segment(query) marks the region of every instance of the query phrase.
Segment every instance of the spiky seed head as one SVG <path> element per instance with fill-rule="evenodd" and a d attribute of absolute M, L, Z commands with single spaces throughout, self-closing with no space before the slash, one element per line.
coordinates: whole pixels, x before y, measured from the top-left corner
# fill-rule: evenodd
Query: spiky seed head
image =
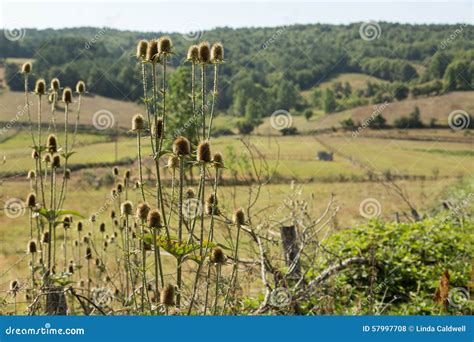
<path fill-rule="evenodd" d="M 19 282 L 16 280 L 14 280 L 10 282 L 10 290 L 13 294 L 14 293 L 18 292 L 20 288 L 19 286 Z"/>
<path fill-rule="evenodd" d="M 95 215 L 91 215 L 90 217 L 90 221 L 93 223 L 97 222 L 96 221 L 96 216 Z"/>
<path fill-rule="evenodd" d="M 224 58 L 224 49 L 222 44 L 220 43 L 216 43 L 212 45 L 211 52 L 211 61 L 214 63 L 219 63 L 223 62 Z"/>
<path fill-rule="evenodd" d="M 175 288 L 174 286 L 170 284 L 166 284 L 163 288 L 160 294 L 160 303 L 165 306 L 171 306 L 175 305 Z"/>
<path fill-rule="evenodd" d="M 42 243 L 49 243 L 50 241 L 50 236 L 48 231 L 47 231 L 43 233 L 42 238 Z"/>
<path fill-rule="evenodd" d="M 173 144 L 173 150 L 174 154 L 178 156 L 182 156 L 189 155 L 191 151 L 190 144 L 189 140 L 186 138 L 181 136 L 176 139 L 175 140 Z"/>
<path fill-rule="evenodd" d="M 40 79 L 36 81 L 35 88 L 34 90 L 35 94 L 40 95 L 45 95 L 46 91 L 46 83 L 44 79 Z"/>
<path fill-rule="evenodd" d="M 49 152 L 52 153 L 56 153 L 58 149 L 58 144 L 56 136 L 54 134 L 50 134 L 47 139 L 46 147 L 47 147 Z"/>
<path fill-rule="evenodd" d="M 113 171 L 114 176 L 118 176 L 119 175 L 119 171 L 117 167 L 115 167 L 114 166 Z"/>
<path fill-rule="evenodd" d="M 161 228 L 162 227 L 161 220 L 161 215 L 157 209 L 152 209 L 154 210 L 149 211 L 147 219 L 147 224 L 150 228 L 157 229 Z"/>
<path fill-rule="evenodd" d="M 31 208 L 36 206 L 36 194 L 34 193 L 29 193 L 26 200 L 27 207 Z"/>
<path fill-rule="evenodd" d="M 142 203 L 138 205 L 136 213 L 137 218 L 141 219 L 142 221 L 146 221 L 149 213 L 150 209 L 149 205 L 146 203 Z"/>
<path fill-rule="evenodd" d="M 212 251 L 210 258 L 211 262 L 215 264 L 224 265 L 226 262 L 226 257 L 222 249 L 218 247 L 215 247 Z"/>
<path fill-rule="evenodd" d="M 55 168 L 59 168 L 61 164 L 60 157 L 58 154 L 54 154 L 56 155 L 53 155 L 52 162 L 52 167 Z"/>
<path fill-rule="evenodd" d="M 158 50 L 161 55 L 167 55 L 172 53 L 172 42 L 170 38 L 166 36 L 162 37 L 158 40 Z"/>
<path fill-rule="evenodd" d="M 245 214 L 243 209 L 242 208 L 238 208 L 240 209 L 235 210 L 233 216 L 233 223 L 236 225 L 244 225 L 245 223 Z"/>
<path fill-rule="evenodd" d="M 32 64 L 29 62 L 27 62 L 22 65 L 22 69 L 21 69 L 23 74 L 29 74 L 31 72 L 32 68 Z"/>
<path fill-rule="evenodd" d="M 168 168 L 175 169 L 179 167 L 179 159 L 178 157 L 173 155 L 174 156 L 169 156 L 167 166 Z"/>
<path fill-rule="evenodd" d="M 51 90 L 58 91 L 60 87 L 60 82 L 58 78 L 53 78 L 51 81 L 50 85 L 51 89 Z"/>
<path fill-rule="evenodd" d="M 144 119 L 142 115 L 141 114 L 137 114 L 133 116 L 132 121 L 132 131 L 139 131 L 144 129 Z"/>
<path fill-rule="evenodd" d="M 66 229 L 70 228 L 70 226 L 72 222 L 72 216 L 65 216 L 63 220 L 63 227 Z"/>
<path fill-rule="evenodd" d="M 35 179 L 36 177 L 36 172 L 33 170 L 29 170 L 27 175 L 27 179 Z"/>
<path fill-rule="evenodd" d="M 92 259 L 92 249 L 89 247 L 86 248 L 85 258 L 89 260 Z"/>
<path fill-rule="evenodd" d="M 123 184 L 119 183 L 118 185 L 117 183 L 117 187 L 116 189 L 118 194 L 121 194 L 123 191 Z"/>
<path fill-rule="evenodd" d="M 148 44 L 146 58 L 147 61 L 155 63 L 159 62 L 159 56 L 158 45 L 158 41 L 156 40 L 152 40 L 148 42 Z"/>
<path fill-rule="evenodd" d="M 137 45 L 136 57 L 143 60 L 145 59 L 147 54 L 148 42 L 145 40 L 140 40 Z"/>
<path fill-rule="evenodd" d="M 206 40 L 205 42 L 201 42 L 198 47 L 199 53 L 199 62 L 203 64 L 208 64 L 210 61 L 210 46 L 208 42 Z"/>
<path fill-rule="evenodd" d="M 37 151 L 35 150 L 33 150 L 31 155 L 33 159 L 38 159 L 39 157 L 39 155 Z"/>
<path fill-rule="evenodd" d="M 37 245 L 35 240 L 30 240 L 28 244 L 27 251 L 28 249 L 28 253 L 32 254 L 37 253 Z"/>
<path fill-rule="evenodd" d="M 46 163 L 51 163 L 52 161 L 52 155 L 48 153 L 49 154 L 47 154 L 43 157 L 43 161 Z"/>
<path fill-rule="evenodd" d="M 116 213 L 115 210 L 112 210 L 110 214 L 110 218 L 113 219 L 117 218 L 116 217 Z"/>
<path fill-rule="evenodd" d="M 201 163 L 207 163 L 211 162 L 211 155 L 210 146 L 208 141 L 203 141 L 198 145 L 197 152 L 197 161 Z"/>
<path fill-rule="evenodd" d="M 188 188 L 186 191 L 186 197 L 187 199 L 191 199 L 195 197 L 195 193 L 193 189 L 192 188 Z"/>
<path fill-rule="evenodd" d="M 68 180 L 70 179 L 71 175 L 71 171 L 69 168 L 65 170 L 64 174 L 64 178 Z"/>
<path fill-rule="evenodd" d="M 85 93 L 86 89 L 86 86 L 84 81 L 81 80 L 77 82 L 76 87 L 76 91 L 78 94 L 82 94 Z"/>
<path fill-rule="evenodd" d="M 68 268 L 68 272 L 72 274 L 74 273 L 74 265 L 69 265 Z"/>
<path fill-rule="evenodd" d="M 151 245 L 149 242 L 145 241 L 143 241 L 143 247 L 145 251 L 150 251 L 152 250 Z"/>
<path fill-rule="evenodd" d="M 105 224 L 105 223 L 102 222 L 99 226 L 99 230 L 101 233 L 105 233 L 105 227 L 106 229 Z"/>
<path fill-rule="evenodd" d="M 62 97 L 62 101 L 67 104 L 73 103 L 72 102 L 72 92 L 71 88 L 67 87 L 63 90 Z"/>
<path fill-rule="evenodd" d="M 131 176 L 131 171 L 132 170 L 128 169 L 125 171 L 124 178 L 125 179 L 129 180 Z"/>
<path fill-rule="evenodd" d="M 157 138 L 161 138 L 163 133 L 163 120 L 162 118 L 158 118 L 155 126 L 154 133 Z"/>
<path fill-rule="evenodd" d="M 103 243 L 104 250 L 106 250 L 108 246 L 108 242 L 106 239 Z"/>
<path fill-rule="evenodd" d="M 74 246 L 77 247 L 79 246 L 79 241 L 78 240 L 74 240 Z"/>
<path fill-rule="evenodd" d="M 199 61 L 199 48 L 197 45 L 193 45 L 188 48 L 187 56 L 187 60 L 195 63 Z"/>
<path fill-rule="evenodd" d="M 133 205 L 131 201 L 126 201 L 122 203 L 121 207 L 121 211 L 122 215 L 126 216 L 130 216 L 133 215 Z"/>
<path fill-rule="evenodd" d="M 213 159 L 214 167 L 219 168 L 224 168 L 224 164 L 222 154 L 218 152 L 214 154 Z"/>
<path fill-rule="evenodd" d="M 77 222 L 76 228 L 78 232 L 81 232 L 83 229 L 83 224 L 80 220 L 79 222 Z"/>
<path fill-rule="evenodd" d="M 89 236 L 88 235 L 84 235 L 86 236 L 83 236 L 83 243 L 85 244 L 89 244 L 90 240 Z"/>
<path fill-rule="evenodd" d="M 218 205 L 218 201 L 216 196 L 213 195 L 215 194 L 210 194 L 207 199 L 205 205 L 205 213 L 208 215 L 217 215 L 219 214 L 219 210 L 217 206 Z"/>

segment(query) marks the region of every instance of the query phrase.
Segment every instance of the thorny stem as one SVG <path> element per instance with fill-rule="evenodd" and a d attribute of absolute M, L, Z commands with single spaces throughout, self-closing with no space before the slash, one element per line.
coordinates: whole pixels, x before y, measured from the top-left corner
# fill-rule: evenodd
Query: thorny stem
<path fill-rule="evenodd" d="M 235 250 L 234 257 L 234 264 L 230 282 L 229 285 L 224 301 L 223 310 L 222 308 L 222 313 L 224 313 L 228 302 L 231 290 L 233 290 L 234 284 L 236 281 L 238 273 L 238 258 L 239 242 L 240 236 L 241 226 L 239 223 L 237 226 L 237 233 Z"/>
<path fill-rule="evenodd" d="M 183 198 L 184 176 L 184 156 L 179 156 L 179 193 L 178 216 L 178 243 L 181 247 L 182 239 L 183 217 Z M 177 285 L 178 289 L 177 298 L 177 307 L 180 307 L 181 294 L 182 270 L 181 260 L 180 256 L 177 260 Z"/>
<path fill-rule="evenodd" d="M 214 75 L 213 88 L 212 101 L 210 115 L 210 121 L 208 131 L 207 139 L 209 140 L 211 135 L 212 126 L 213 122 L 215 105 L 217 95 L 218 95 L 217 91 L 218 73 L 218 63 L 214 63 Z"/>

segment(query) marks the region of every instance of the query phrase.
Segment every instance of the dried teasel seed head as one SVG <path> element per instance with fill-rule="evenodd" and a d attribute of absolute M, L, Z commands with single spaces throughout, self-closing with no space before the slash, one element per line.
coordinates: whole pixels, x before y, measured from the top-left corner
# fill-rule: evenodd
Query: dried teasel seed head
<path fill-rule="evenodd" d="M 224 49 L 222 44 L 220 43 L 216 43 L 212 45 L 211 52 L 211 61 L 214 63 L 219 63 L 223 62 L 224 58 Z"/>
<path fill-rule="evenodd" d="M 218 201 L 216 196 L 213 195 L 215 194 L 210 194 L 207 199 L 205 205 L 205 213 L 209 215 L 217 215 L 219 214 L 219 210 L 217 206 L 218 205 Z"/>
<path fill-rule="evenodd" d="M 172 53 L 172 42 L 170 38 L 166 36 L 159 38 L 158 43 L 158 51 L 160 55 L 167 55 Z"/>
<path fill-rule="evenodd" d="M 22 65 L 21 73 L 22 72 L 24 74 L 29 74 L 31 72 L 32 68 L 32 64 L 29 62 L 27 62 Z"/>
<path fill-rule="evenodd" d="M 210 46 L 208 42 L 206 40 L 205 42 L 201 42 L 198 47 L 199 53 L 199 62 L 203 64 L 208 64 L 210 61 Z"/>
<path fill-rule="evenodd" d="M 201 163 L 207 163 L 211 162 L 211 155 L 210 146 L 208 141 L 204 141 L 204 142 L 199 143 L 197 150 L 197 161 Z"/>
<path fill-rule="evenodd" d="M 50 86 L 51 90 L 58 91 L 60 87 L 60 82 L 58 78 L 53 78 L 51 81 Z"/>
<path fill-rule="evenodd" d="M 158 45 L 158 41 L 156 40 L 152 40 L 148 42 L 147 52 L 146 56 L 146 60 L 150 62 L 155 63 L 159 62 L 159 56 Z"/>
<path fill-rule="evenodd" d="M 36 177 L 36 172 L 33 170 L 29 170 L 27 175 L 27 179 L 35 179 Z"/>
<path fill-rule="evenodd" d="M 123 185 L 122 183 L 118 183 L 116 189 L 117 193 L 119 194 L 123 192 Z"/>
<path fill-rule="evenodd" d="M 96 216 L 95 215 L 91 215 L 90 217 L 90 221 L 93 223 L 97 222 L 96 221 Z"/>
<path fill-rule="evenodd" d="M 187 60 L 190 61 L 195 62 L 195 63 L 199 61 L 199 48 L 197 45 L 193 45 L 188 48 L 187 56 Z"/>
<path fill-rule="evenodd" d="M 92 249 L 89 247 L 86 248 L 85 258 L 89 260 L 92 259 Z"/>
<path fill-rule="evenodd" d="M 139 59 L 143 60 L 145 59 L 147 55 L 148 43 L 146 40 L 140 40 L 137 45 L 136 56 Z"/>
<path fill-rule="evenodd" d="M 169 168 L 174 169 L 179 167 L 179 159 L 178 157 L 173 155 L 174 156 L 169 156 L 167 164 L 168 169 Z"/>
<path fill-rule="evenodd" d="M 175 305 L 175 288 L 174 286 L 170 284 L 166 284 L 163 288 L 160 294 L 160 303 L 165 306 L 171 306 Z"/>
<path fill-rule="evenodd" d="M 131 201 L 126 201 L 122 203 L 121 207 L 121 211 L 122 215 L 126 216 L 130 216 L 133 215 L 133 205 Z"/>
<path fill-rule="evenodd" d="M 113 209 L 110 214 L 110 217 L 111 219 L 115 219 L 116 217 L 116 213 Z"/>
<path fill-rule="evenodd" d="M 63 90 L 62 97 L 62 101 L 67 104 L 73 103 L 72 102 L 72 92 L 71 88 L 67 87 Z"/>
<path fill-rule="evenodd" d="M 46 91 L 46 83 L 44 79 L 40 79 L 36 81 L 35 88 L 34 90 L 35 94 L 40 95 L 45 95 Z"/>
<path fill-rule="evenodd" d="M 69 168 L 65 170 L 64 173 L 64 178 L 68 180 L 70 179 L 71 175 L 71 171 Z"/>
<path fill-rule="evenodd" d="M 85 244 L 89 244 L 90 240 L 89 236 L 88 235 L 84 235 L 86 236 L 83 236 L 83 243 Z"/>
<path fill-rule="evenodd" d="M 186 191 L 186 195 L 185 193 L 186 199 L 191 199 L 195 197 L 195 193 L 193 189 L 192 188 L 188 188 Z"/>
<path fill-rule="evenodd" d="M 65 229 L 70 228 L 70 226 L 72 222 L 72 216 L 65 216 L 63 220 L 63 226 Z"/>
<path fill-rule="evenodd" d="M 213 159 L 214 167 L 219 168 L 224 168 L 224 164 L 222 154 L 218 152 L 214 154 Z"/>
<path fill-rule="evenodd" d="M 46 146 L 47 147 L 49 152 L 52 153 L 56 153 L 58 150 L 58 144 L 56 136 L 54 134 L 50 134 L 47 139 Z"/>
<path fill-rule="evenodd" d="M 76 85 L 76 92 L 80 94 L 81 94 L 85 93 L 86 89 L 86 87 L 85 82 L 81 80 L 82 81 L 78 81 Z"/>
<path fill-rule="evenodd" d="M 59 168 L 61 165 L 60 156 L 56 154 L 54 156 L 53 154 L 52 163 L 52 167 L 55 168 Z"/>
<path fill-rule="evenodd" d="M 113 171 L 114 176 L 118 176 L 119 175 L 119 171 L 117 167 L 115 167 L 114 166 Z"/>
<path fill-rule="evenodd" d="M 77 222 L 76 228 L 78 232 L 82 231 L 83 229 L 83 224 L 80 220 L 79 222 Z"/>
<path fill-rule="evenodd" d="M 124 178 L 125 179 L 129 180 L 131 176 L 131 170 L 129 169 L 125 171 Z"/>
<path fill-rule="evenodd" d="M 27 195 L 26 203 L 27 207 L 31 208 L 36 206 L 36 195 L 35 193 L 31 193 Z"/>
<path fill-rule="evenodd" d="M 72 274 L 74 273 L 74 265 L 69 265 L 68 268 L 68 272 Z"/>
<path fill-rule="evenodd" d="M 191 151 L 190 143 L 188 139 L 184 137 L 178 137 L 173 143 L 173 151 L 175 155 L 180 156 L 188 155 L 192 152 Z"/>
<path fill-rule="evenodd" d="M 10 282 L 10 291 L 13 293 L 15 293 L 19 291 L 20 289 L 19 282 L 16 280 L 14 280 Z"/>
<path fill-rule="evenodd" d="M 152 209 L 154 210 L 149 211 L 147 219 L 147 223 L 148 227 L 156 229 L 158 229 L 162 227 L 161 220 L 161 215 L 157 209 Z"/>
<path fill-rule="evenodd" d="M 30 240 L 28 244 L 27 249 L 28 253 L 32 254 L 37 253 L 37 245 L 35 240 Z"/>
<path fill-rule="evenodd" d="M 148 204 L 146 203 L 142 203 L 138 205 L 136 212 L 136 217 L 142 220 L 142 221 L 146 221 L 148 217 L 149 211 L 150 213 L 150 208 Z"/>
<path fill-rule="evenodd" d="M 106 232 L 105 231 L 105 227 L 106 229 L 105 223 L 102 222 L 99 226 L 99 231 L 102 233 Z"/>
<path fill-rule="evenodd" d="M 39 155 L 37 151 L 35 150 L 33 150 L 31 155 L 33 159 L 38 159 L 39 157 Z"/>
<path fill-rule="evenodd" d="M 47 231 L 43 233 L 42 238 L 42 243 L 48 243 L 50 242 L 50 238 L 49 231 L 48 233 Z"/>
<path fill-rule="evenodd" d="M 218 247 L 215 247 L 212 251 L 210 258 L 211 262 L 215 264 L 224 265 L 226 262 L 226 257 L 222 249 Z"/>
<path fill-rule="evenodd" d="M 49 154 L 47 154 L 43 157 L 43 161 L 46 163 L 51 163 L 52 161 L 52 155 L 48 153 Z"/>
<path fill-rule="evenodd" d="M 242 208 L 238 208 L 240 209 L 235 210 L 233 216 L 233 223 L 236 225 L 244 225 L 245 223 L 245 214 L 243 209 Z"/>
<path fill-rule="evenodd" d="M 156 124 L 155 126 L 154 124 L 154 134 L 157 138 L 161 138 L 163 133 L 163 120 L 162 118 L 158 118 Z"/>
<path fill-rule="evenodd" d="M 137 114 L 133 116 L 132 121 L 132 131 L 139 131 L 144 129 L 145 122 L 143 117 L 141 114 Z"/>

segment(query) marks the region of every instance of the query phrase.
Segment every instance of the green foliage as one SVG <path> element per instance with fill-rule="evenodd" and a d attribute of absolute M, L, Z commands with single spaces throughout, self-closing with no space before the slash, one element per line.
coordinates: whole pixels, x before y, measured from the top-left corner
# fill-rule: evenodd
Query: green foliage
<path fill-rule="evenodd" d="M 420 128 L 424 127 L 424 126 L 420 118 L 420 111 L 418 107 L 415 107 L 414 111 L 410 113 L 408 117 L 401 117 L 395 120 L 394 123 L 395 127 L 400 128 Z"/>

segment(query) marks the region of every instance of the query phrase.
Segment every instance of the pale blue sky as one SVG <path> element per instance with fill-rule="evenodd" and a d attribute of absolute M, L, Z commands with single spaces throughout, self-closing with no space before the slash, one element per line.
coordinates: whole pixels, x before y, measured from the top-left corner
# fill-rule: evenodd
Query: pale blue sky
<path fill-rule="evenodd" d="M 80 1 L 0 0 L 1 6 L 0 27 L 15 28 L 19 27 L 52 28 L 87 26 L 104 26 L 126 30 L 149 31 L 186 32 L 224 26 L 237 27 L 272 26 L 300 23 L 325 23 L 344 24 L 368 20 L 410 23 L 463 23 L 474 24 L 474 11 L 473 0 L 443 1 L 428 1 L 424 0 L 412 1 L 356 1 L 352 0 L 338 1 L 307 1 L 303 2 L 275 1 L 222 1 L 217 2 L 189 1 L 111 1 L 96 1 L 84 0 Z"/>

